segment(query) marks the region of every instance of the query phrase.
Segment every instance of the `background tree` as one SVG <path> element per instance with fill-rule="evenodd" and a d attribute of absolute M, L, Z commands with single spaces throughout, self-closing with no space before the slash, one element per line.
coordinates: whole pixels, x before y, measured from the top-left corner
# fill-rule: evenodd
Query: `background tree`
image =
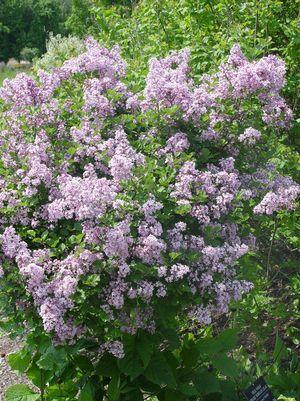
<path fill-rule="evenodd" d="M 46 49 L 46 39 L 49 32 L 58 33 L 64 32 L 65 29 L 63 25 L 65 14 L 68 8 L 68 3 L 63 3 L 59 0 L 4 0 L 0 5 L 0 22 L 3 27 L 5 24 L 5 29 L 0 29 L 0 59 L 6 61 L 11 57 L 18 58 L 23 48 L 37 48 L 40 56 Z"/>

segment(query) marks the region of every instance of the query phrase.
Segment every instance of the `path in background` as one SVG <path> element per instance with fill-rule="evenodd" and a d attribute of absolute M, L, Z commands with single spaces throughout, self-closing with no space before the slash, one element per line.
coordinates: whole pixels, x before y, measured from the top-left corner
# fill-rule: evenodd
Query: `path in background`
<path fill-rule="evenodd" d="M 11 370 L 6 362 L 6 356 L 10 353 L 17 351 L 21 345 L 20 339 L 12 340 L 4 333 L 0 331 L 0 401 L 4 401 L 4 397 L 5 389 L 9 386 L 13 384 L 21 384 L 19 383 L 29 384 L 25 376 L 21 376 L 11 371 Z"/>

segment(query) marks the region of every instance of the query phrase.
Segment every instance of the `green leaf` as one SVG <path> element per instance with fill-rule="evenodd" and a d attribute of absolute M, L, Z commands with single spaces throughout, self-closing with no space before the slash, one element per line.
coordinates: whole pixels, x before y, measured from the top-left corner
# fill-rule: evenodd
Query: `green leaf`
<path fill-rule="evenodd" d="M 120 372 L 119 371 L 116 359 L 112 355 L 105 353 L 101 359 L 100 359 L 95 368 L 96 373 L 102 376 L 107 377 L 111 377 L 116 375 Z"/>
<path fill-rule="evenodd" d="M 94 369 L 94 367 L 92 363 L 89 358 L 83 355 L 78 355 L 73 358 L 74 363 L 84 372 L 92 372 Z"/>
<path fill-rule="evenodd" d="M 199 392 L 204 395 L 215 393 L 217 393 L 221 391 L 219 382 L 217 378 L 211 373 L 207 371 L 201 370 L 197 370 L 192 380 L 192 381 Z"/>
<path fill-rule="evenodd" d="M 191 210 L 191 205 L 187 204 L 184 204 L 177 206 L 174 210 L 175 213 L 180 215 L 184 215 L 188 214 Z"/>
<path fill-rule="evenodd" d="M 178 333 L 177 334 L 176 330 L 169 328 L 161 328 L 161 331 L 164 337 L 168 344 L 168 348 L 171 350 L 174 350 L 180 347 L 180 341 Z"/>
<path fill-rule="evenodd" d="M 85 279 L 84 279 L 83 283 L 88 286 L 95 287 L 99 284 L 100 280 L 100 274 L 91 274 Z"/>
<path fill-rule="evenodd" d="M 72 147 L 68 149 L 67 148 L 67 153 L 70 155 L 74 155 L 76 153 L 77 149 L 77 147 Z"/>
<path fill-rule="evenodd" d="M 8 355 L 8 362 L 12 370 L 17 371 L 21 373 L 25 372 L 29 366 L 31 361 L 31 357 L 29 353 L 22 350 L 18 352 L 11 354 Z"/>
<path fill-rule="evenodd" d="M 27 386 L 23 384 L 19 384 L 11 386 L 5 391 L 5 401 L 35 401 L 39 399 L 40 395 L 35 393 Z"/>
<path fill-rule="evenodd" d="M 237 377 L 239 373 L 238 368 L 236 363 L 233 359 L 228 357 L 225 355 L 221 355 L 216 357 L 212 359 L 213 364 L 220 372 L 226 376 L 235 377 Z"/>
<path fill-rule="evenodd" d="M 169 255 L 172 261 L 176 260 L 177 258 L 181 256 L 181 252 L 170 252 Z"/>
<path fill-rule="evenodd" d="M 179 391 L 185 395 L 190 396 L 195 396 L 199 394 L 199 392 L 196 387 L 188 383 L 181 383 L 179 386 Z"/>
<path fill-rule="evenodd" d="M 144 401 L 143 393 L 139 390 L 138 389 L 136 390 L 132 391 L 134 392 L 129 392 L 126 399 L 132 401 Z"/>
<path fill-rule="evenodd" d="M 221 352 L 225 352 L 229 351 L 235 347 L 237 343 L 238 338 L 236 329 L 228 329 L 223 331 L 220 335 L 212 338 L 207 338 L 201 339 L 197 342 L 197 346 L 200 352 L 207 355 L 213 355 L 218 354 Z"/>
<path fill-rule="evenodd" d="M 34 349 L 36 349 L 42 354 L 44 354 L 51 345 L 52 342 L 50 337 L 44 333 L 37 330 L 38 331 L 29 334 L 27 338 L 27 344 Z"/>
<path fill-rule="evenodd" d="M 42 370 L 34 364 L 26 371 L 26 375 L 35 386 L 40 387 L 44 384 L 42 383 L 49 381 L 52 377 L 55 372 Z"/>
<path fill-rule="evenodd" d="M 162 399 L 165 401 L 187 401 L 187 397 L 185 395 L 178 393 L 178 392 L 171 389 L 166 389 L 162 395 Z M 150 400 L 152 401 L 152 399 Z M 154 399 L 155 401 L 155 398 Z"/>
<path fill-rule="evenodd" d="M 222 401 L 238 401 L 239 399 L 236 392 L 235 383 L 227 380 L 228 381 L 221 381 L 220 383 L 222 395 Z"/>
<path fill-rule="evenodd" d="M 209 149 L 207 148 L 202 148 L 201 151 L 200 159 L 202 163 L 203 163 L 207 162 L 210 158 L 211 153 Z"/>
<path fill-rule="evenodd" d="M 58 349 L 52 346 L 50 346 L 47 350 L 36 363 L 41 369 L 48 370 L 61 369 L 68 363 L 67 356 L 66 352 L 62 349 Z"/>
<path fill-rule="evenodd" d="M 125 356 L 117 362 L 120 369 L 124 374 L 129 375 L 133 379 L 140 375 L 145 369 L 144 365 L 144 361 L 146 357 L 146 353 L 142 358 L 139 351 L 137 347 L 136 338 L 133 336 L 126 336 L 124 339 L 124 346 Z"/>
<path fill-rule="evenodd" d="M 168 364 L 166 359 L 162 353 L 156 352 L 153 356 L 145 372 L 146 378 L 156 384 L 161 385 L 166 385 L 172 388 L 176 388 L 176 381 L 171 368 Z"/>
<path fill-rule="evenodd" d="M 224 351 L 229 351 L 235 347 L 237 343 L 238 339 L 238 330 L 236 329 L 227 329 L 223 331 L 214 339 L 216 340 L 216 344 Z"/>
<path fill-rule="evenodd" d="M 131 377 L 131 379 L 135 379 L 138 376 L 144 371 L 144 367 L 142 361 L 137 353 L 130 353 L 120 360 L 118 364 L 121 371 L 122 372 L 127 375 Z"/>
<path fill-rule="evenodd" d="M 138 336 L 136 343 L 136 348 L 145 368 L 147 367 L 153 353 L 154 346 L 151 336 L 143 332 L 140 332 Z"/>
<path fill-rule="evenodd" d="M 199 351 L 195 344 L 191 342 L 190 342 L 183 349 L 181 353 L 181 356 L 186 367 L 191 368 L 196 365 L 197 362 L 199 357 Z"/>
<path fill-rule="evenodd" d="M 279 364 L 282 358 L 286 356 L 287 352 L 286 346 L 279 336 L 277 331 L 276 336 L 276 338 L 275 345 L 273 353 L 273 359 L 275 363 Z"/>
<path fill-rule="evenodd" d="M 193 199 L 194 201 L 202 203 L 207 201 L 208 197 L 206 193 L 202 190 L 198 190 L 200 191 L 197 191 L 196 195 L 194 195 Z"/>
<path fill-rule="evenodd" d="M 150 381 L 144 376 L 139 376 L 135 383 L 137 383 L 137 387 L 148 393 L 158 393 L 160 390 L 160 386 Z"/>
<path fill-rule="evenodd" d="M 79 401 L 93 401 L 94 399 L 94 393 L 92 385 L 90 381 L 88 381 L 83 387 L 80 392 L 79 399 Z"/>
<path fill-rule="evenodd" d="M 114 376 L 111 380 L 108 387 L 107 392 L 108 397 L 109 401 L 117 401 L 119 397 L 120 393 L 120 376 L 118 375 L 119 376 Z"/>

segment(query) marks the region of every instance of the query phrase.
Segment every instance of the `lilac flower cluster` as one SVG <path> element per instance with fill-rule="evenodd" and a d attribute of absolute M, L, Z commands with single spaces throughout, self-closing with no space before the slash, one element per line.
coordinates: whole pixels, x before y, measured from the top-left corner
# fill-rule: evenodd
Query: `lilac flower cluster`
<path fill-rule="evenodd" d="M 72 296 L 76 290 L 79 277 L 86 272 L 94 261 L 102 258 L 101 254 L 92 253 L 86 250 L 78 256 L 70 254 L 66 259 L 60 260 L 54 260 L 50 258 L 50 254 L 48 250 L 44 249 L 33 251 L 29 250 L 26 243 L 20 239 L 13 227 L 7 227 L 2 236 L 2 247 L 4 255 L 10 259 L 15 259 L 19 269 L 20 273 L 25 279 L 27 289 L 33 297 L 34 304 L 37 308 L 43 322 L 45 331 L 55 333 L 57 340 L 62 341 L 72 338 L 83 330 L 81 327 L 75 327 L 71 318 L 67 319 L 64 318 L 66 311 L 73 307 L 73 303 Z M 49 282 L 49 276 L 52 272 L 52 278 Z"/>
<path fill-rule="evenodd" d="M 221 169 L 214 166 L 209 166 L 209 170 L 205 171 L 198 171 L 195 167 L 195 163 L 191 162 L 186 162 L 180 170 L 171 196 L 174 197 L 179 205 L 187 205 L 191 207 L 191 215 L 195 217 L 201 225 L 205 225 L 227 213 L 233 205 L 233 201 L 237 194 L 240 186 L 240 183 L 237 172 L 234 171 L 233 164 L 234 159 L 230 158 L 225 161 L 221 162 Z M 199 198 L 200 202 L 197 202 L 197 197 Z"/>
<path fill-rule="evenodd" d="M 259 214 L 265 214 L 270 215 L 278 211 L 287 209 L 288 210 L 295 208 L 295 200 L 299 197 L 300 193 L 300 186 L 296 185 L 293 185 L 287 188 L 280 188 L 275 192 L 272 191 L 267 193 L 262 200 L 254 209 L 254 213 Z"/>
<path fill-rule="evenodd" d="M 142 210 L 144 215 L 144 219 L 140 223 L 138 230 L 139 235 L 138 240 L 138 244 L 135 250 L 135 254 L 144 262 L 148 264 L 153 264 L 162 262 L 162 254 L 166 249 L 166 245 L 164 241 L 161 237 L 163 230 L 161 223 L 154 216 L 155 212 L 163 208 L 163 205 L 158 202 L 151 196 L 146 203 L 142 206 Z"/>
<path fill-rule="evenodd" d="M 243 134 L 239 135 L 238 140 L 243 143 L 248 145 L 252 145 L 256 143 L 261 137 L 261 133 L 257 130 L 253 128 L 250 127 L 246 129 Z"/>
<path fill-rule="evenodd" d="M 30 106 L 34 106 L 38 105 L 42 103 L 44 99 L 44 93 L 41 88 L 39 88 L 35 80 L 24 73 L 20 73 L 12 80 L 4 79 L 3 86 L 0 90 L 0 98 L 4 100 L 6 103 L 11 104 L 13 108 Z"/>
<path fill-rule="evenodd" d="M 86 52 L 50 72 L 39 71 L 37 80 L 21 73 L 12 81 L 5 81 L 0 93 L 5 121 L 0 136 L 1 154 L 4 171 L 0 175 L 1 239 L 2 254 L 0 272 L 1 280 L 5 280 L 7 269 L 17 269 L 19 287 L 26 289 L 46 331 L 53 333 L 58 341 L 66 341 L 93 329 L 86 324 L 78 294 L 85 292 L 88 300 L 90 292 L 104 317 L 98 323 L 106 328 L 101 349 L 121 359 L 125 353 L 117 331 L 134 334 L 139 329 L 156 332 L 156 308 L 173 296 L 179 305 L 184 304 L 178 314 L 192 323 L 209 324 L 215 317 L 227 312 L 231 300 L 237 300 L 253 286 L 237 277 L 239 262 L 253 244 L 253 237 L 241 238 L 232 212 L 250 199 L 256 199 L 255 213 L 271 214 L 280 210 L 293 208 L 300 190 L 292 180 L 275 173 L 274 169 L 254 165 L 246 157 L 241 164 L 238 159 L 240 149 L 245 150 L 245 145 L 254 145 L 249 152 L 257 152 L 259 141 L 268 126 L 287 127 L 292 115 L 279 93 L 284 83 L 284 63 L 273 55 L 254 62 L 248 61 L 238 46 L 234 46 L 228 59 L 215 74 L 203 76 L 198 86 L 192 81 L 188 64 L 189 51 L 173 52 L 168 58 L 152 60 L 143 94 L 131 94 L 122 81 L 126 65 L 116 48 L 109 50 L 101 48 L 92 38 L 87 38 Z M 253 110 L 248 106 L 255 96 L 255 110 L 259 109 L 255 121 L 249 121 Z M 56 238 L 48 250 L 47 236 Z M 32 242 L 32 233 L 39 239 Z M 203 143 L 213 151 L 208 152 Z"/>
<path fill-rule="evenodd" d="M 46 206 L 46 209 L 49 221 L 56 221 L 63 218 L 68 219 L 74 218 L 77 220 L 83 220 L 96 218 L 104 214 L 107 208 L 116 197 L 117 189 L 114 183 L 104 178 L 97 178 L 93 171 L 93 174 L 84 178 L 65 175 L 59 176 L 57 181 L 59 185 L 59 188 L 55 195 L 55 199 Z"/>
<path fill-rule="evenodd" d="M 199 85 L 195 85 L 189 73 L 188 62 L 189 53 L 185 50 L 171 55 L 161 60 L 153 59 L 150 63 L 150 71 L 147 78 L 146 88 L 143 93 L 143 98 L 140 102 L 136 96 L 130 100 L 130 104 L 135 103 L 135 109 L 139 107 L 143 110 L 177 106 L 186 120 L 192 119 L 197 126 L 202 117 L 208 118 L 208 126 L 202 135 L 204 140 L 219 137 L 219 133 L 213 128 L 220 122 L 230 123 L 235 120 L 247 115 L 247 112 L 240 103 L 248 97 L 255 96 L 262 107 L 262 121 L 267 124 L 279 127 L 288 127 L 292 118 L 292 111 L 280 95 L 280 91 L 285 83 L 285 67 L 284 62 L 275 56 L 264 57 L 257 61 L 251 62 L 244 56 L 239 45 L 235 45 L 232 49 L 227 62 L 223 63 L 214 75 L 203 74 Z M 235 108 L 234 115 L 225 113 L 223 105 L 226 100 L 233 101 Z"/>
<path fill-rule="evenodd" d="M 107 351 L 117 358 L 121 359 L 125 356 L 124 351 L 123 344 L 119 341 L 108 341 L 101 346 L 101 351 Z"/>
<path fill-rule="evenodd" d="M 186 134 L 181 132 L 178 132 L 172 136 L 167 140 L 166 145 L 164 148 L 160 149 L 158 153 L 159 155 L 172 154 L 176 155 L 177 154 L 186 151 L 189 147 L 190 145 Z"/>
<path fill-rule="evenodd" d="M 188 79 L 189 65 L 188 67 L 189 55 L 188 50 L 183 50 L 179 52 L 174 52 L 168 57 L 160 60 L 153 58 L 150 62 L 146 86 L 144 90 L 144 94 L 145 100 L 143 100 L 141 105 L 143 109 L 154 108 L 169 108 L 173 106 L 179 106 L 184 110 L 188 110 L 191 95 L 189 85 L 193 83 Z"/>

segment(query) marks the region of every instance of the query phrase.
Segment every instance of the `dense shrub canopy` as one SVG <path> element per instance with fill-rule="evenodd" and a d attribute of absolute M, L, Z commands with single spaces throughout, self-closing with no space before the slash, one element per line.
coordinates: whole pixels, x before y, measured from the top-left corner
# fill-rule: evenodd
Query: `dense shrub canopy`
<path fill-rule="evenodd" d="M 100 339 L 103 348 L 119 358 L 123 358 L 122 333 L 135 334 L 139 328 L 152 333 L 166 326 L 178 329 L 179 321 L 203 326 L 227 310 L 230 299 L 238 299 L 251 288 L 251 283 L 239 279 L 238 261 L 246 253 L 256 248 L 250 225 L 241 224 L 241 215 L 250 221 L 257 215 L 270 215 L 280 210 L 292 208 L 300 188 L 292 180 L 277 173 L 274 166 L 268 163 L 268 151 L 263 149 L 269 138 L 290 125 L 292 113 L 279 93 L 285 82 L 285 67 L 283 61 L 272 55 L 253 62 L 247 60 L 238 45 L 234 46 L 227 61 L 213 75 L 203 74 L 198 85 L 194 83 L 189 66 L 189 51 L 172 52 L 167 58 L 151 60 L 144 90 L 140 93 L 131 93 L 122 81 L 126 73 L 126 64 L 115 47 L 111 51 L 101 47 L 94 39 L 87 38 L 85 52 L 50 72 L 38 71 L 38 80 L 21 73 L 12 81 L 5 80 L 0 92 L 5 120 L 1 134 L 2 278 L 16 284 L 19 310 L 42 324 L 45 331 L 53 334 L 59 343 L 83 334 Z"/>

